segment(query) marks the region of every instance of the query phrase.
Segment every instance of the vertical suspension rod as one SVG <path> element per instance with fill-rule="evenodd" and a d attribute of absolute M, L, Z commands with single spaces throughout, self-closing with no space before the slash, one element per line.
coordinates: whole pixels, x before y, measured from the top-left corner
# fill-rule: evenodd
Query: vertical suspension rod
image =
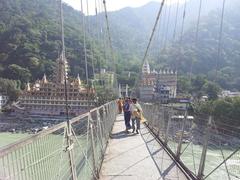
<path fill-rule="evenodd" d="M 223 26 L 223 21 L 225 12 L 225 8 L 226 0 L 223 0 L 222 5 L 221 21 L 220 26 L 219 36 L 218 45 L 217 55 L 216 64 L 216 70 L 215 81 L 217 80 L 218 72 L 218 65 L 221 54 L 222 46 L 222 42 Z"/>
<path fill-rule="evenodd" d="M 199 30 L 200 20 L 202 8 L 202 0 L 200 0 L 198 12 L 197 22 L 195 36 L 195 41 L 194 39 L 195 43 L 195 47 L 197 50 L 198 40 Z M 192 81 L 193 67 L 193 65 L 194 63 L 192 59 L 190 67 L 190 71 L 189 78 L 191 84 Z"/>
<path fill-rule="evenodd" d="M 62 58 L 65 58 L 65 44 L 64 29 L 64 24 L 63 13 L 63 9 L 62 0 L 60 0 L 60 11 L 61 25 L 61 39 L 62 47 L 61 48 Z"/>
<path fill-rule="evenodd" d="M 116 64 L 113 52 L 113 49 L 111 36 L 109 23 L 107 10 L 106 1 L 107 0 L 103 0 L 104 9 L 106 22 L 107 28 L 108 38 L 110 47 L 111 55 L 112 59 L 114 63 L 114 67 L 113 68 L 114 73 L 116 73 Z"/>
<path fill-rule="evenodd" d="M 67 133 L 66 135 L 68 147 L 67 148 L 69 160 L 69 163 L 71 171 L 72 179 L 75 180 L 77 179 L 76 170 L 76 169 L 73 157 L 74 157 L 72 149 L 73 148 L 73 144 L 72 137 L 71 139 L 72 133 L 71 126 L 69 118 L 69 110 L 68 99 L 67 82 L 67 70 L 65 66 L 64 71 L 64 80 L 65 98 L 65 103 L 67 119 Z M 62 58 L 62 63 L 64 63 L 66 62 L 65 51 L 65 43 L 64 30 L 64 26 L 63 9 L 62 0 L 60 0 L 60 7 L 61 25 L 61 29 L 62 47 L 62 53 L 60 58 Z"/>
<path fill-rule="evenodd" d="M 180 0 L 178 0 L 177 3 L 176 13 L 175 20 L 174 29 L 173 36 L 173 40 L 175 40 L 176 34 L 177 25 L 178 19 L 179 6 Z"/>
<path fill-rule="evenodd" d="M 85 24 L 86 26 L 85 20 L 85 16 L 83 6 L 83 1 L 81 0 L 81 12 L 83 13 L 82 17 L 82 21 L 83 25 L 82 25 L 83 27 L 82 28 L 84 37 L 83 41 L 84 39 L 84 53 L 85 69 L 86 79 L 87 85 L 88 87 L 89 83 L 88 70 L 87 57 L 86 42 L 86 35 Z"/>
<path fill-rule="evenodd" d="M 158 12 L 157 16 L 153 29 L 148 43 L 144 56 L 143 60 L 142 65 L 145 63 L 148 53 L 149 49 L 151 44 L 156 30 L 159 20 L 163 7 L 165 3 L 165 0 L 162 0 L 160 8 Z"/>

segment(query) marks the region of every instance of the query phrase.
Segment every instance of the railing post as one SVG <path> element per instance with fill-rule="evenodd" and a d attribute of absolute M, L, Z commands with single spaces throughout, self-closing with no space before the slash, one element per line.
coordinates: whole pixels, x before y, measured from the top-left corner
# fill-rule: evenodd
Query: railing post
<path fill-rule="evenodd" d="M 102 145 L 102 147 L 103 149 L 103 142 L 104 144 L 103 139 L 103 135 L 101 121 L 99 109 L 97 109 L 97 120 L 99 127 L 100 140 Z M 105 150 L 102 149 L 102 155 L 104 152 L 103 151 Z"/>
<path fill-rule="evenodd" d="M 168 141 L 169 129 L 170 129 L 171 119 L 172 113 L 170 110 L 168 113 L 168 120 L 167 127 L 165 135 L 165 140 L 164 142 L 167 146 Z"/>
<path fill-rule="evenodd" d="M 103 120 L 104 132 L 104 136 L 106 140 L 107 138 L 106 129 L 107 129 L 106 125 L 107 119 L 106 113 L 107 115 L 106 110 L 107 112 L 105 105 L 103 107 Z"/>
<path fill-rule="evenodd" d="M 151 112 L 152 126 L 152 131 L 155 132 L 154 130 L 156 125 L 156 112 L 155 114 L 156 110 L 157 108 L 158 110 L 158 104 L 157 104 L 153 105 L 153 106 L 151 110 L 153 110 Z"/>
<path fill-rule="evenodd" d="M 157 135 L 158 133 L 158 137 L 160 137 L 160 130 L 161 126 L 162 114 L 162 108 L 159 107 L 158 112 L 158 130 Z"/>
<path fill-rule="evenodd" d="M 150 124 L 149 129 L 150 127 L 152 131 L 153 129 L 154 124 L 153 117 L 153 112 L 154 106 L 152 103 L 151 107 L 153 108 L 149 109 L 150 115 L 149 113 Z"/>
<path fill-rule="evenodd" d="M 208 143 L 210 132 L 212 120 L 212 116 L 210 116 L 208 121 L 207 130 L 205 135 L 203 147 L 202 152 L 200 163 L 198 172 L 198 176 L 196 176 L 200 179 L 203 179 L 204 175 L 203 172 L 204 174 L 205 163 L 207 152 Z"/>
<path fill-rule="evenodd" d="M 186 120 L 187 122 L 187 118 L 188 114 L 186 109 L 184 116 L 184 118 L 182 124 L 182 129 L 180 133 L 179 143 L 178 144 L 177 151 L 176 155 L 177 159 L 180 159 L 181 152 L 183 139 L 184 132 L 185 126 Z"/>
<path fill-rule="evenodd" d="M 90 113 L 89 112 L 89 116 L 88 116 L 90 123 L 90 128 L 91 136 L 90 134 L 91 141 L 92 151 L 93 157 L 92 155 L 93 159 L 93 166 L 94 172 L 97 178 L 99 178 L 98 170 L 96 164 L 96 149 L 94 139 L 94 134 L 93 129 L 94 127 L 93 120 Z"/>
<path fill-rule="evenodd" d="M 71 169 L 72 176 L 73 180 L 77 180 L 76 168 L 75 165 L 73 157 L 74 157 L 73 155 L 73 151 L 72 151 L 74 147 L 74 144 L 72 138 L 72 129 L 70 121 L 67 121 L 67 143 L 68 147 L 67 148 L 69 159 L 69 161 Z"/>

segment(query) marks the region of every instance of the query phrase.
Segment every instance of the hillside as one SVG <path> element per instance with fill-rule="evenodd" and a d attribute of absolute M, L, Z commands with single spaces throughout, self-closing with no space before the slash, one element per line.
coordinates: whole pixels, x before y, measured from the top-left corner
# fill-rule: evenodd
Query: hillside
<path fill-rule="evenodd" d="M 240 6 L 240 1 L 233 6 L 227 6 L 224 18 L 221 48 L 220 56 L 218 59 L 218 44 L 219 38 L 220 20 L 220 16 L 219 12 L 215 11 L 211 11 L 207 16 L 203 16 L 199 28 L 199 37 L 197 43 L 195 40 L 196 27 L 192 26 L 187 29 L 183 37 L 183 44 L 180 49 L 178 43 L 173 45 L 169 45 L 165 50 L 161 52 L 161 55 L 155 63 L 156 65 L 165 66 L 178 67 L 181 74 L 185 74 L 190 72 L 190 65 L 193 61 L 192 71 L 194 75 L 201 75 L 205 76 L 208 80 L 216 81 L 221 87 L 225 89 L 236 90 L 240 90 L 240 74 L 239 70 L 240 52 L 240 35 L 239 31 L 240 25 L 239 20 L 240 14 L 239 10 Z M 216 69 L 218 70 L 216 78 Z"/>
<path fill-rule="evenodd" d="M 56 1 L 50 0 L 40 0 L 42 1 L 34 0 L 29 1 L 27 0 L 11 0 L 5 1 L 1 0 L 0 11 L 0 76 L 6 78 L 18 80 L 18 79 L 24 82 L 32 81 L 43 76 L 44 72 L 48 75 L 51 75 L 56 60 L 60 52 L 60 27 L 59 6 Z M 66 44 L 66 55 L 71 67 L 70 74 L 75 76 L 79 73 L 83 80 L 85 78 L 83 44 L 83 37 L 81 21 L 82 16 L 79 12 L 64 4 L 64 9 Z M 103 61 L 103 52 L 100 46 L 95 45 L 94 52 L 94 60 L 97 65 L 97 59 Z M 91 78 L 92 71 L 90 57 L 88 57 L 89 63 L 89 72 Z M 90 38 L 88 34 L 87 43 L 87 48 L 89 49 Z"/>
<path fill-rule="evenodd" d="M 56 59 L 60 52 L 60 42 L 59 7 L 55 0 L 11 0 L 5 1 L 1 0 L 0 9 L 0 77 L 18 80 L 25 82 L 32 81 L 42 77 L 45 71 L 50 77 Z M 189 63 L 194 59 L 193 74 L 206 75 L 208 79 L 212 80 L 216 63 L 216 52 L 219 27 L 219 11 L 221 4 L 218 0 L 212 0 L 206 4 L 203 4 L 203 10 L 200 23 L 198 47 L 195 49 L 194 39 L 198 6 L 194 0 L 190 0 L 187 4 L 185 28 L 183 39 L 184 44 L 180 56 L 178 49 L 178 37 L 172 45 L 172 40 L 174 28 L 176 8 L 176 4 L 171 6 L 171 15 L 169 21 L 169 33 L 163 37 L 169 40 L 168 45 L 164 52 L 153 54 L 163 46 L 157 41 L 154 42 L 150 52 L 149 60 L 154 68 L 169 67 L 175 67 L 178 62 L 182 63 L 178 65 L 180 74 L 186 74 L 189 70 Z M 160 4 L 155 1 L 138 8 L 127 8 L 114 12 L 109 13 L 110 28 L 112 36 L 113 44 L 117 60 L 117 72 L 121 81 L 124 82 L 134 83 L 134 78 L 139 70 L 141 62 Z M 239 0 L 230 0 L 226 5 L 226 16 L 224 20 L 223 47 L 223 56 L 219 62 L 218 67 L 220 68 L 218 81 L 223 88 L 230 89 L 239 89 L 240 82 L 238 69 L 240 36 L 238 31 L 239 27 Z M 79 72 L 82 79 L 85 79 L 83 44 L 83 37 L 81 19 L 83 18 L 81 13 L 64 4 L 65 31 L 66 37 L 67 57 L 71 67 L 70 75 L 76 76 Z M 100 64 L 107 68 L 113 65 L 112 61 L 110 57 L 105 58 L 104 49 L 104 43 L 100 42 L 94 45 L 94 64 L 97 70 Z M 87 47 L 89 52 L 89 44 L 92 40 L 97 38 L 96 27 L 96 17 L 92 16 L 88 19 L 91 25 L 90 29 L 96 33 L 94 37 L 90 33 L 87 33 Z M 157 33 L 161 36 L 166 31 L 167 15 L 170 7 L 167 6 L 168 11 L 164 10 L 160 22 L 160 31 Z M 177 37 L 179 36 L 181 21 L 183 10 L 183 3 L 179 7 L 179 14 L 177 26 Z M 90 78 L 92 76 L 92 68 L 91 57 L 88 56 Z M 128 71 L 132 72 L 131 80 L 127 79 Z M 100 13 L 100 17 L 104 20 L 104 15 Z"/>
<path fill-rule="evenodd" d="M 115 12 L 110 12 L 109 16 L 111 31 L 113 38 L 113 44 L 115 48 L 120 54 L 124 60 L 129 61 L 137 59 L 142 59 L 156 18 L 157 13 L 160 7 L 160 2 L 151 2 L 141 7 L 135 8 L 125 8 Z M 167 39 L 171 41 L 173 34 L 175 23 L 175 19 L 177 8 L 177 3 L 170 6 L 165 4 L 160 20 L 160 26 L 161 26 L 159 34 L 164 34 L 166 30 L 167 22 L 169 25 L 168 31 L 169 31 Z M 187 1 L 186 10 L 185 28 L 186 30 L 196 23 L 198 12 L 198 8 L 199 4 L 194 0 Z M 212 11 L 220 8 L 221 4 L 218 0 L 211 0 L 204 4 L 203 5 L 202 16 L 206 16 Z M 184 7 L 184 4 L 180 4 L 178 11 L 178 21 L 176 29 L 177 29 L 177 36 L 179 36 Z M 157 42 L 154 46 L 154 48 L 161 48 L 161 43 Z M 236 0 L 232 0 L 231 3 L 226 5 L 228 7 L 233 5 Z M 169 8 L 170 10 L 171 14 L 168 22 L 168 18 Z"/>

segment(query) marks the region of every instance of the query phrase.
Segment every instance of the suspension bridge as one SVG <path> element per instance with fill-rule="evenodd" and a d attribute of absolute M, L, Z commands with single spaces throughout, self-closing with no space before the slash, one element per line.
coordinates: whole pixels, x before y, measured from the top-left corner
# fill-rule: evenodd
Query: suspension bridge
<path fill-rule="evenodd" d="M 118 114 L 116 101 L 114 100 L 105 104 L 90 110 L 86 113 L 71 119 L 67 116 L 67 120 L 48 129 L 0 149 L 0 180 L 63 180 L 70 179 L 74 180 L 81 179 L 141 179 L 145 180 L 166 179 L 178 179 L 182 180 L 189 179 L 197 180 L 210 179 L 235 180 L 240 178 L 240 146 L 239 129 L 230 125 L 217 122 L 214 116 L 209 116 L 205 114 L 195 114 L 189 118 L 189 113 L 187 109 L 180 109 L 173 106 L 150 102 L 141 104 L 147 122 L 141 125 L 140 134 L 128 133 L 125 132 L 123 114 Z M 163 0 L 160 7 L 142 62 L 146 61 L 153 40 L 154 41 L 157 29 L 163 28 L 162 49 L 166 47 L 170 36 L 168 30 L 171 11 L 170 7 L 165 7 L 165 0 Z M 116 71 L 114 55 L 106 5 L 105 0 L 101 4 L 105 18 L 107 39 L 113 64 L 113 71 Z M 65 59 L 64 26 L 64 18 L 62 6 L 62 1 L 60 1 L 61 31 L 62 46 L 60 58 Z M 225 3 L 225 0 L 223 0 L 220 25 L 218 47 L 218 58 L 221 58 L 221 44 Z M 175 40 L 177 35 L 176 30 L 179 18 L 179 0 L 174 18 L 173 39 Z M 87 86 L 89 86 L 86 42 L 86 38 L 84 34 L 84 51 L 86 76 Z M 182 43 L 182 38 L 186 13 L 186 1 L 185 1 L 180 29 L 180 43 Z M 198 35 L 202 4 L 202 0 L 200 0 L 197 22 L 195 41 L 197 47 Z M 161 27 L 161 15 L 164 10 L 167 15 L 167 19 L 165 22 L 165 27 Z M 65 88 L 66 112 L 68 116 L 68 89 Z M 190 66 L 190 73 L 189 78 L 191 79 L 192 71 L 194 64 L 193 61 Z M 65 71 L 65 87 L 67 82 L 67 77 Z M 86 25 L 86 20 L 83 16 L 83 24 Z M 83 5 L 81 2 L 81 10 L 83 13 Z M 137 81 L 134 89 L 137 89 L 138 83 Z M 86 35 L 86 29 L 82 30 Z M 96 16 L 98 11 L 96 5 Z M 161 34 L 159 30 L 157 37 Z"/>

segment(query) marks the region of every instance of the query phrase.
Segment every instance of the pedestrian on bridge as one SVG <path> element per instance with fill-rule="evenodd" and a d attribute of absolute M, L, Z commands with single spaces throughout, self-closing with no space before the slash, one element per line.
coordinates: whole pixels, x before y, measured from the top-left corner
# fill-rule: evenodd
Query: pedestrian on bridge
<path fill-rule="evenodd" d="M 119 114 L 123 113 L 122 112 L 123 105 L 123 101 L 122 98 L 119 98 L 117 102 Z"/>
<path fill-rule="evenodd" d="M 123 107 L 124 115 L 125 124 L 126 128 L 126 132 L 128 133 L 128 130 L 131 129 L 130 121 L 131 117 L 131 113 L 130 109 L 131 103 L 131 99 L 127 97 L 126 96 Z"/>
<path fill-rule="evenodd" d="M 136 129 L 136 133 L 139 134 L 140 127 L 140 123 L 142 111 L 142 109 L 139 103 L 138 103 L 136 98 L 133 98 L 132 101 L 133 103 L 131 105 L 131 110 L 132 126 L 132 130 L 133 128 L 132 134 L 133 132 L 134 134 L 135 130 Z M 136 127 L 135 128 L 135 123 L 136 123 Z"/>

